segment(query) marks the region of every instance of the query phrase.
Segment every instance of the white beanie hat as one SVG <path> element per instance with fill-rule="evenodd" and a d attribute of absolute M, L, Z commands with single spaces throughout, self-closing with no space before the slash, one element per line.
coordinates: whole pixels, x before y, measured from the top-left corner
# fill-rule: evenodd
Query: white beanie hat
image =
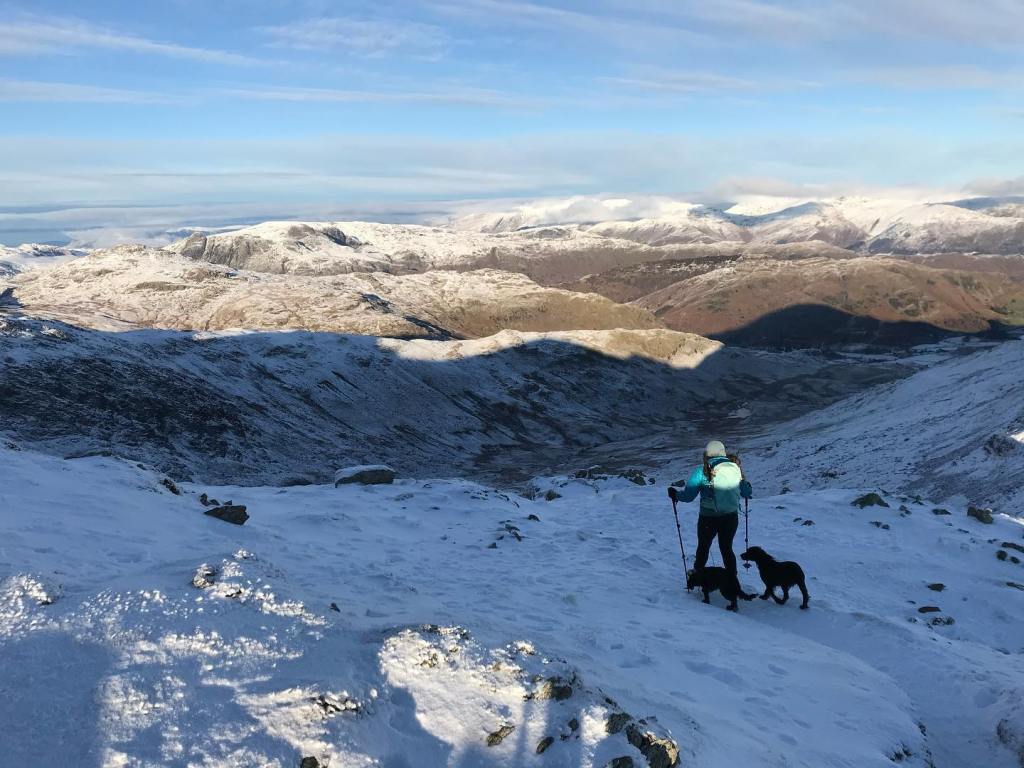
<path fill-rule="evenodd" d="M 704 453 L 705 457 L 710 458 L 719 457 L 723 457 L 727 456 L 725 447 L 722 441 L 717 440 L 713 440 L 708 442 L 705 448 Z"/>

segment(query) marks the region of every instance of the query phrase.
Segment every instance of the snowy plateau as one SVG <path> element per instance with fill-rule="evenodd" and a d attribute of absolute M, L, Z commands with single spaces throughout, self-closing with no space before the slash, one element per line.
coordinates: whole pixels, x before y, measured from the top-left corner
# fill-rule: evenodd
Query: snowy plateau
<path fill-rule="evenodd" d="M 1024 203 L 1018 199 L 739 200 L 716 208 L 669 200 L 576 198 L 473 211 L 443 223 L 277 222 L 117 248 L 25 245 L 0 251 L 0 766 L 367 768 L 734 768 L 1021 768 L 1024 764 L 1024 345 Z M 811 603 L 742 600 L 736 614 L 686 588 L 679 537 L 692 566 L 697 506 L 679 504 L 680 535 L 666 489 L 686 478 L 711 436 L 739 451 L 752 488 L 748 542 L 805 569 Z M 746 592 L 764 591 L 757 567 L 738 571 Z"/>

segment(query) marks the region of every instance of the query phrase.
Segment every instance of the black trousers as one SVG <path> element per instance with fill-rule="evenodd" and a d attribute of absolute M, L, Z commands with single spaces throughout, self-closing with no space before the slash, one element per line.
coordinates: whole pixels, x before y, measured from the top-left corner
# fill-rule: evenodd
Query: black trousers
<path fill-rule="evenodd" d="M 737 562 L 732 546 L 734 537 L 738 529 L 738 513 L 719 515 L 699 515 L 697 532 L 698 540 L 695 570 L 699 570 L 705 567 L 709 556 L 712 543 L 717 536 L 720 550 L 725 568 L 733 573 L 737 572 Z"/>

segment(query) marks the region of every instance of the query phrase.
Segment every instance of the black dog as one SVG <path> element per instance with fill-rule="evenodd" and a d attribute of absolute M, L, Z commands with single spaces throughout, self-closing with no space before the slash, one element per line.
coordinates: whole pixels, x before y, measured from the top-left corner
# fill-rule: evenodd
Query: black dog
<path fill-rule="evenodd" d="M 782 562 L 777 561 L 760 547 L 754 546 L 742 553 L 741 558 L 745 561 L 752 561 L 756 564 L 765 587 L 764 593 L 760 595 L 761 599 L 766 600 L 770 597 L 777 603 L 781 605 L 786 603 L 789 598 L 789 589 L 796 585 L 801 592 L 803 599 L 800 609 L 808 609 L 809 595 L 806 587 L 804 572 L 798 564 L 790 561 Z M 774 590 L 777 586 L 783 590 L 783 598 L 777 597 Z"/>
<path fill-rule="evenodd" d="M 710 593 L 717 590 L 730 602 L 726 609 L 734 612 L 738 610 L 737 598 L 752 600 L 756 595 L 745 593 L 740 585 L 737 575 L 721 567 L 706 567 L 699 571 L 691 570 L 687 572 L 687 588 L 692 590 L 695 586 L 703 591 L 703 603 L 710 603 Z"/>

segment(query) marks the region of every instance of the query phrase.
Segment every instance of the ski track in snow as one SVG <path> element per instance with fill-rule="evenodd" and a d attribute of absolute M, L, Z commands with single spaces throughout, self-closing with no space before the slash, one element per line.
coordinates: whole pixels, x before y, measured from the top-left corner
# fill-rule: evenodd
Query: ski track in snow
<path fill-rule="evenodd" d="M 663 482 L 642 487 L 621 479 L 543 481 L 563 495 L 551 502 L 512 496 L 465 481 L 401 481 L 389 486 L 262 488 L 184 486 L 178 497 L 159 484 L 161 476 L 121 460 L 99 458 L 65 461 L 25 451 L 0 449 L 0 653 L 0 765 L 179 766 L 294 766 L 306 754 L 338 766 L 602 766 L 619 754 L 646 763 L 623 735 L 604 732 L 610 697 L 635 717 L 652 717 L 677 740 L 685 766 L 849 766 L 927 765 L 929 749 L 936 766 L 1016 766 L 1018 757 L 997 742 L 995 728 L 1005 718 L 1019 730 L 1024 674 L 1021 614 L 1024 566 L 994 557 L 1002 540 L 1020 541 L 1021 521 L 1001 515 L 988 527 L 953 508 L 951 516 L 933 516 L 932 505 L 889 497 L 890 508 L 850 506 L 856 490 L 811 491 L 755 500 L 750 539 L 782 559 L 798 559 L 810 576 L 811 611 L 755 600 L 731 615 L 717 593 L 708 607 L 684 590 L 674 525 Z M 204 515 L 196 494 L 247 505 L 252 518 L 240 529 Z M 567 700 L 524 699 L 538 678 L 551 673 L 580 680 Z M 218 570 L 212 588 L 196 589 L 189 582 L 202 563 Z M 689 557 L 694 553 L 694 509 L 681 507 Z M 328 718 L 316 697 L 353 704 Z M 516 728 L 495 747 L 485 742 L 504 723 Z M 761 591 L 756 569 L 740 572 L 748 591 Z M 541 756 L 534 747 L 547 734 L 555 741 Z M 954 618 L 953 625 L 930 626 L 935 616 Z M 941 607 L 940 613 L 919 614 L 925 604 Z"/>

